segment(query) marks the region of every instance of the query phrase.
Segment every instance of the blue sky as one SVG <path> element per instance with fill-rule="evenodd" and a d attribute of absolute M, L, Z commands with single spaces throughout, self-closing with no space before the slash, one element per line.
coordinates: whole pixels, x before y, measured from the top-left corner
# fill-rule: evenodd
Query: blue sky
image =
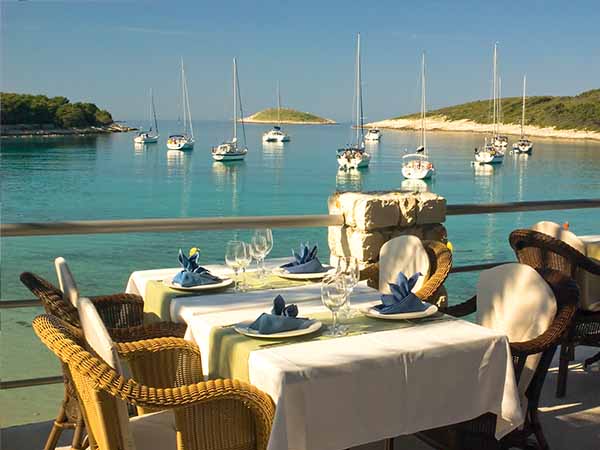
<path fill-rule="evenodd" d="M 499 41 L 503 95 L 520 95 L 522 73 L 527 72 L 529 94 L 570 95 L 600 86 L 600 7 L 597 1 L 414 1 L 351 2 L 347 1 L 151 1 L 2 1 L 2 90 L 67 96 L 74 101 L 91 101 L 111 111 L 116 119 L 144 118 L 149 87 L 155 90 L 160 118 L 178 118 L 178 58 L 185 60 L 194 119 L 225 119 L 231 117 L 231 58 L 237 55 L 245 113 L 272 106 L 276 80 L 280 79 L 284 105 L 343 121 L 351 118 L 355 34 L 362 33 L 365 115 L 369 121 L 418 110 L 417 86 L 420 52 L 426 50 L 428 63 L 428 106 L 432 108 L 489 97 L 493 41 Z"/>

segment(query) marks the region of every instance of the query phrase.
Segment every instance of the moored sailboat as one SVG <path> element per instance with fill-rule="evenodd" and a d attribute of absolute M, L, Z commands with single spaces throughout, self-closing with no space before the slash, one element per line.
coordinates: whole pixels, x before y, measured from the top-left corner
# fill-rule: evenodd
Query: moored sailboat
<path fill-rule="evenodd" d="M 360 41 L 360 33 L 358 33 L 357 42 L 356 67 L 355 84 L 355 97 L 356 103 L 354 108 L 356 113 L 355 122 L 355 139 L 353 143 L 343 148 L 337 150 L 337 160 L 340 168 L 347 169 L 356 169 L 368 167 L 371 158 L 370 154 L 365 151 L 363 113 L 362 103 L 361 68 Z"/>
<path fill-rule="evenodd" d="M 427 152 L 426 131 L 426 97 L 425 64 L 425 55 L 424 52 L 422 56 L 421 73 L 421 123 L 420 144 L 415 153 L 405 155 L 403 158 L 402 171 L 404 178 L 421 180 L 430 178 L 435 172 L 435 168 L 433 164 L 430 160 Z"/>
<path fill-rule="evenodd" d="M 290 137 L 282 130 L 281 125 L 280 111 L 281 107 L 280 91 L 279 82 L 277 84 L 277 125 L 267 132 L 263 133 L 262 140 L 264 143 L 285 142 L 290 142 Z"/>
<path fill-rule="evenodd" d="M 134 139 L 135 144 L 142 144 L 157 143 L 160 135 L 159 134 L 158 126 L 153 94 L 152 89 L 150 90 L 151 116 L 151 120 L 153 120 L 153 127 L 151 126 L 148 131 L 141 130 Z"/>
<path fill-rule="evenodd" d="M 381 140 L 382 134 L 381 130 L 378 128 L 370 128 L 366 133 L 364 138 L 366 142 L 377 142 Z"/>
<path fill-rule="evenodd" d="M 513 152 L 521 154 L 531 154 L 533 150 L 533 143 L 528 139 L 526 137 L 524 133 L 525 117 L 526 95 L 526 74 L 523 79 L 523 93 L 522 106 L 521 129 L 521 133 L 519 141 L 513 144 Z"/>
<path fill-rule="evenodd" d="M 235 161 L 244 159 L 248 151 L 246 144 L 246 139 L 243 118 L 243 113 L 240 93 L 238 79 L 237 62 L 235 57 L 233 60 L 233 135 L 232 139 L 212 148 L 212 158 L 216 161 L 224 162 L 229 161 Z M 240 120 L 242 127 L 243 145 L 238 144 L 237 130 L 238 116 L 238 101 L 239 99 Z"/>
<path fill-rule="evenodd" d="M 503 162 L 505 146 L 498 141 L 500 137 L 498 132 L 499 110 L 498 97 L 499 89 L 497 71 L 497 42 L 494 46 L 493 61 L 493 92 L 492 131 L 492 135 L 490 139 L 486 138 L 484 144 L 483 148 L 479 149 L 476 148 L 474 153 L 475 163 L 484 164 L 498 164 Z"/>
<path fill-rule="evenodd" d="M 169 135 L 167 142 L 167 147 L 172 150 L 189 150 L 193 149 L 195 141 L 189 101 L 189 98 L 183 60 L 181 60 L 181 65 L 182 105 L 183 118 L 182 133 Z"/>

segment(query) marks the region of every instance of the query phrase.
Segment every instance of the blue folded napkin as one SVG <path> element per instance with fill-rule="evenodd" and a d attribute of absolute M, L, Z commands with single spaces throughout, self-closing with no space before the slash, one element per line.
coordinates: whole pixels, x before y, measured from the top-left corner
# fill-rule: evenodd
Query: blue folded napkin
<path fill-rule="evenodd" d="M 184 287 L 191 287 L 217 283 L 223 281 L 218 277 L 213 275 L 205 268 L 199 265 L 198 260 L 201 254 L 197 253 L 188 258 L 184 254 L 180 248 L 178 257 L 182 270 L 176 274 L 172 281 L 174 284 L 178 284 Z"/>
<path fill-rule="evenodd" d="M 286 305 L 282 296 L 278 295 L 274 300 L 272 310 L 270 314 L 266 313 L 262 313 L 248 328 L 258 331 L 261 334 L 271 334 L 307 328 L 312 325 L 315 321 L 305 318 L 297 318 L 298 310 L 296 304 Z"/>
<path fill-rule="evenodd" d="M 317 256 L 318 249 L 317 245 L 313 246 L 311 250 L 307 244 L 301 244 L 299 253 L 292 250 L 292 253 L 294 260 L 280 267 L 289 273 L 299 274 L 304 273 L 318 273 L 327 271 L 327 269 L 322 265 Z"/>
<path fill-rule="evenodd" d="M 392 294 L 384 294 L 381 296 L 382 304 L 373 306 L 382 314 L 394 314 L 416 312 L 422 312 L 429 308 L 431 305 L 420 300 L 415 294 L 411 292 L 418 279 L 422 274 L 418 272 L 413 275 L 408 279 L 401 271 L 397 277 L 396 283 L 388 283 Z"/>

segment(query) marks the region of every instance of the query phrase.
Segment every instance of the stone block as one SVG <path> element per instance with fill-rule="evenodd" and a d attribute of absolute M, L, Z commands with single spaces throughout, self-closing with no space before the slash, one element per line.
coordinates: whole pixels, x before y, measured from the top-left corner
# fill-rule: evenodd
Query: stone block
<path fill-rule="evenodd" d="M 350 249 L 348 237 L 349 231 L 349 227 L 345 226 L 329 226 L 328 229 L 328 243 L 330 251 L 330 255 L 341 256 L 350 256 Z"/>
<path fill-rule="evenodd" d="M 399 207 L 397 202 L 391 198 L 387 199 L 375 196 L 365 196 L 355 201 L 353 210 L 354 218 L 354 225 L 358 230 L 365 231 L 369 231 L 398 225 L 399 221 Z"/>
<path fill-rule="evenodd" d="M 430 192 L 424 192 L 416 194 L 417 200 L 416 224 L 418 225 L 440 223 L 445 222 L 446 212 L 446 202 L 445 198 Z"/>
<path fill-rule="evenodd" d="M 373 262 L 378 260 L 379 256 L 379 252 L 385 240 L 382 234 L 378 232 L 368 232 L 357 230 L 352 230 L 349 234 L 348 239 L 350 251 L 350 254 L 355 257 L 361 262 Z"/>
<path fill-rule="evenodd" d="M 345 192 L 343 193 L 336 193 L 330 196 L 328 203 L 329 213 L 332 214 L 342 214 L 344 217 L 345 224 L 351 226 L 355 226 L 354 213 L 354 207 L 357 200 L 366 196 L 365 194 L 353 192 Z"/>

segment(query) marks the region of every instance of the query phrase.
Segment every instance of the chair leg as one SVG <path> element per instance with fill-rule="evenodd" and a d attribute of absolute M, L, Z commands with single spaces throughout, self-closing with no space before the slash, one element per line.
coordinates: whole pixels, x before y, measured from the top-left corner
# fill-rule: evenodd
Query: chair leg
<path fill-rule="evenodd" d="M 65 424 L 68 424 L 68 420 L 65 409 L 65 402 L 63 401 L 60 407 L 59 412 L 53 424 L 45 445 L 43 450 L 54 450 L 56 447 L 61 435 L 63 430 L 66 428 Z"/>
<path fill-rule="evenodd" d="M 394 448 L 394 442 L 393 438 L 389 438 L 384 441 L 384 450 L 393 450 Z"/>
<path fill-rule="evenodd" d="M 566 388 L 568 371 L 568 367 L 570 360 L 570 356 L 572 353 L 571 345 L 566 343 L 562 343 L 560 353 L 559 370 L 557 384 L 556 396 L 559 398 L 564 397 L 566 393 Z"/>
<path fill-rule="evenodd" d="M 80 415 L 77 419 L 74 432 L 71 446 L 71 450 L 83 450 L 88 447 L 87 440 L 84 435 L 84 431 L 85 427 L 83 418 L 80 413 Z"/>
<path fill-rule="evenodd" d="M 538 443 L 538 448 L 541 450 L 549 450 L 549 446 L 547 442 L 543 432 L 542 427 L 537 414 L 537 410 L 531 411 L 530 415 L 531 419 L 531 424 L 536 439 Z"/>

